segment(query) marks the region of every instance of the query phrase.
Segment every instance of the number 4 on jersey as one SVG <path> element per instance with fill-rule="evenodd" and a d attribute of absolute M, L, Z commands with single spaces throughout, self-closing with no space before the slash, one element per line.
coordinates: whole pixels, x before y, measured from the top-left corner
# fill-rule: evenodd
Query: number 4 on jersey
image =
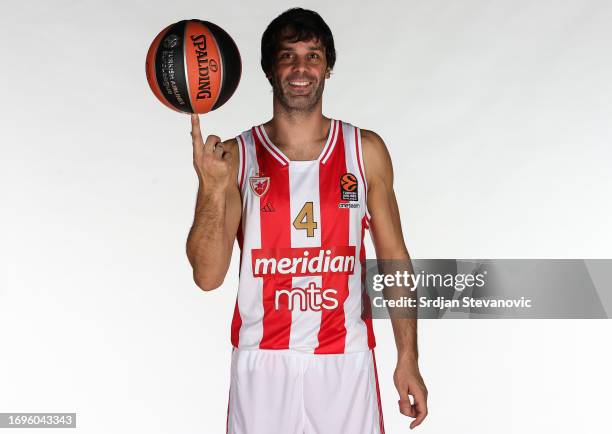
<path fill-rule="evenodd" d="M 314 219 L 313 202 L 306 202 L 296 217 L 293 222 L 293 226 L 297 229 L 306 229 L 308 237 L 314 237 L 314 231 L 318 227 L 317 223 Z"/>

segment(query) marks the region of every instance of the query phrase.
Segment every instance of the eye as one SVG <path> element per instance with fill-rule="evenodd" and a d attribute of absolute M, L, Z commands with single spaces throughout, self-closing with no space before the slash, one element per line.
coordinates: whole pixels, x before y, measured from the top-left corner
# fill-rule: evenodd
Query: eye
<path fill-rule="evenodd" d="M 315 53 L 310 53 L 310 58 L 313 59 L 318 59 L 320 58 L 319 54 Z"/>
<path fill-rule="evenodd" d="M 292 53 L 286 52 L 284 52 L 280 54 L 279 58 L 281 59 L 285 59 L 290 58 L 291 54 Z"/>

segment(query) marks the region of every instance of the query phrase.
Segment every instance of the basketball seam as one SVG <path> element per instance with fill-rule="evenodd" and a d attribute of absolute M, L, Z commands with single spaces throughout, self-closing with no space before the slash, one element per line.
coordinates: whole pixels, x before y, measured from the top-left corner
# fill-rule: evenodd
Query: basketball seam
<path fill-rule="evenodd" d="M 223 88 L 225 76 L 224 72 L 225 66 L 225 61 L 223 56 L 223 52 L 212 30 L 209 26 L 206 26 L 206 22 L 202 21 L 208 30 L 214 42 L 217 49 L 218 55 L 219 53 L 221 79 L 218 81 L 220 82 L 219 86 L 215 100 L 211 105 L 211 111 L 215 109 L 215 106 L 220 97 Z"/>
<path fill-rule="evenodd" d="M 184 71 L 185 79 L 187 94 L 188 99 L 191 106 L 191 111 L 195 113 L 194 103 L 192 100 L 190 90 L 190 83 L 189 79 L 187 59 L 186 55 L 187 49 L 186 44 L 187 28 L 190 21 L 186 21 L 183 32 L 183 47 L 182 49 L 183 53 Z"/>

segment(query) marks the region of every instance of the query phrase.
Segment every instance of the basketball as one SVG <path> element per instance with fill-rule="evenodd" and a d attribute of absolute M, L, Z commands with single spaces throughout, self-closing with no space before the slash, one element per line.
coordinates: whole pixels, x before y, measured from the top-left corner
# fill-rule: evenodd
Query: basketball
<path fill-rule="evenodd" d="M 239 51 L 233 39 L 220 27 L 210 22 L 194 19 L 177 22 L 168 26 L 157 35 L 149 47 L 146 58 L 146 73 L 149 86 L 156 97 L 169 108 L 182 113 L 206 113 L 221 107 L 234 93 L 240 80 L 242 65 Z"/>

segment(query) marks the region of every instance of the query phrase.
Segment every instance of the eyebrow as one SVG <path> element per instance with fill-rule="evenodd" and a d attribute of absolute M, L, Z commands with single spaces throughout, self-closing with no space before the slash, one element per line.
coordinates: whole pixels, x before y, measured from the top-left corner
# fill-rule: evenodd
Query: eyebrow
<path fill-rule="evenodd" d="M 323 47 L 320 45 L 312 45 L 308 47 L 309 52 L 310 51 L 323 51 Z M 281 45 L 278 50 L 279 52 L 282 51 L 295 51 L 292 47 L 288 46 L 283 46 Z"/>

